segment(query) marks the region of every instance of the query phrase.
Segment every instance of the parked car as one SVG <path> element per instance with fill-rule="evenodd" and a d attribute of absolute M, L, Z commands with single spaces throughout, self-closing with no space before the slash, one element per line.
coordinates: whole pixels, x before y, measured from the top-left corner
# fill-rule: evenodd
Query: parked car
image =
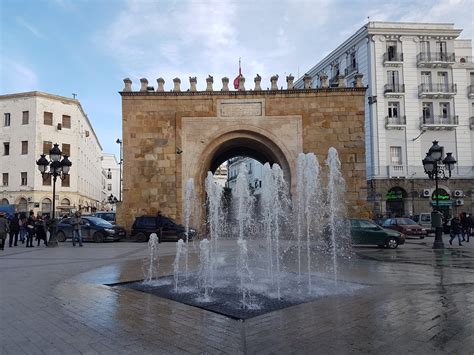
<path fill-rule="evenodd" d="M 426 229 L 421 226 L 411 219 L 407 218 L 389 218 L 383 223 L 382 227 L 395 230 L 400 232 L 408 236 L 414 236 L 418 237 L 422 240 L 427 234 Z"/>
<path fill-rule="evenodd" d="M 116 212 L 114 211 L 98 211 L 93 215 L 99 218 L 101 218 L 111 223 L 112 224 L 116 224 Z"/>
<path fill-rule="evenodd" d="M 107 241 L 117 241 L 126 237 L 126 232 L 124 228 L 112 224 L 100 218 L 92 216 L 82 216 L 83 223 L 81 226 L 81 233 L 84 241 L 104 242 Z M 66 241 L 66 239 L 72 239 L 73 226 L 71 223 L 72 218 L 65 218 L 58 223 L 57 230 L 57 239 L 61 242 Z"/>
<path fill-rule="evenodd" d="M 427 233 L 434 233 L 431 222 L 431 213 L 429 212 L 425 213 L 421 213 L 413 217 L 413 220 L 421 226 L 426 229 Z"/>
<path fill-rule="evenodd" d="M 176 241 L 180 239 L 186 240 L 186 230 L 184 226 L 175 222 L 175 221 L 168 217 L 162 216 L 141 216 L 136 218 L 132 227 L 131 237 L 140 242 L 144 242 L 148 241 L 151 234 L 156 233 L 159 239 L 159 242 L 164 241 Z M 195 235 L 196 231 L 193 228 L 189 228 L 189 239 L 192 239 Z"/>
<path fill-rule="evenodd" d="M 376 245 L 393 249 L 405 243 L 405 235 L 397 231 L 382 228 L 370 220 L 362 219 L 350 219 L 352 244 L 360 245 Z"/>

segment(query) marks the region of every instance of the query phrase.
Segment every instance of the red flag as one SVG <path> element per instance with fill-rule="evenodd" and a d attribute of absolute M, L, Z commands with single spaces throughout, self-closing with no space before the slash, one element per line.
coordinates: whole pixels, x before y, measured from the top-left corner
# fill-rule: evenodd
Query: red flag
<path fill-rule="evenodd" d="M 234 85 L 234 89 L 238 89 L 239 87 L 239 80 L 242 75 L 241 70 L 241 61 L 239 57 L 239 73 L 237 77 L 235 78 L 233 83 Z"/>

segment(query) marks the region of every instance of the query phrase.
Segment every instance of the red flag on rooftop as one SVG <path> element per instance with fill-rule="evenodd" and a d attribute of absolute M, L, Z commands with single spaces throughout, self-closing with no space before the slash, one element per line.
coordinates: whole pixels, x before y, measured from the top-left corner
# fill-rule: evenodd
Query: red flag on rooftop
<path fill-rule="evenodd" d="M 239 80 L 242 75 L 241 70 L 241 60 L 239 57 L 239 73 L 238 75 L 234 80 L 233 84 L 235 89 L 238 89 L 239 87 Z"/>

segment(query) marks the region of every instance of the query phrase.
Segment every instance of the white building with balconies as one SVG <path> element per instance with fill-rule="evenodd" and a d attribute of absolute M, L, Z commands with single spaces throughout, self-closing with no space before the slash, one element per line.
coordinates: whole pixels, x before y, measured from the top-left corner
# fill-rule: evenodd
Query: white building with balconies
<path fill-rule="evenodd" d="M 116 158 L 114 154 L 104 153 L 102 156 L 103 184 L 102 201 L 102 210 L 115 210 L 115 205 L 118 201 L 121 195 L 120 190 L 120 165 Z"/>
<path fill-rule="evenodd" d="M 41 154 L 48 154 L 53 144 L 57 143 L 63 154 L 67 154 L 72 164 L 68 177 L 63 180 L 57 178 L 55 202 L 57 216 L 77 210 L 90 213 L 99 208 L 102 197 L 102 148 L 87 116 L 78 100 L 46 93 L 36 91 L 23 93 L 0 95 L 0 167 L 0 204 L 15 204 L 18 212 L 26 212 L 30 210 L 50 214 L 52 210 L 52 180 L 43 178 L 36 164 Z"/>
<path fill-rule="evenodd" d="M 370 199 L 374 204 L 374 214 L 410 215 L 431 210 L 431 205 L 442 198 L 442 207 L 446 215 L 461 211 L 473 212 L 474 208 L 474 69 L 471 40 L 457 39 L 463 30 L 454 28 L 454 24 L 420 23 L 368 22 L 306 73 L 313 78 L 313 87 L 330 86 L 353 86 L 356 73 L 363 73 L 363 84 L 367 86 L 365 113 L 366 165 Z M 446 152 L 452 152 L 458 162 L 452 178 L 441 182 L 439 191 L 434 192 L 434 184 L 423 171 L 422 160 L 434 140 L 438 140 Z M 303 77 L 294 84 L 298 88 L 303 88 Z"/>

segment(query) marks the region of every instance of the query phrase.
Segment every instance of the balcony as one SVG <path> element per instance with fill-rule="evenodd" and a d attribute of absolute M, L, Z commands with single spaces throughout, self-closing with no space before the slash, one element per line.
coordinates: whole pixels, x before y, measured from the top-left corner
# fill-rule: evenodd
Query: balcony
<path fill-rule="evenodd" d="M 455 53 L 433 52 L 422 52 L 417 55 L 417 67 L 433 68 L 440 67 L 446 68 L 455 63 Z"/>
<path fill-rule="evenodd" d="M 357 63 L 353 65 L 352 64 L 346 68 L 345 69 L 345 75 L 346 77 L 351 75 L 357 72 L 358 70 L 358 65 Z"/>
<path fill-rule="evenodd" d="M 469 119 L 470 125 L 470 129 L 473 130 L 474 130 L 474 116 L 471 116 Z"/>
<path fill-rule="evenodd" d="M 456 84 L 420 84 L 418 87 L 418 94 L 419 98 L 434 98 L 432 99 L 441 98 L 452 98 L 457 92 L 457 88 Z"/>
<path fill-rule="evenodd" d="M 401 66 L 403 63 L 403 53 L 390 53 L 386 52 L 383 56 L 383 65 L 386 66 Z"/>
<path fill-rule="evenodd" d="M 431 117 L 420 117 L 420 129 L 424 130 L 428 129 L 433 130 L 452 130 L 458 126 L 458 116 L 456 115 L 442 116 L 444 115 L 438 115 Z"/>
<path fill-rule="evenodd" d="M 400 97 L 404 95 L 405 93 L 405 85 L 403 84 L 385 84 L 384 87 L 384 96 L 387 97 Z"/>
<path fill-rule="evenodd" d="M 468 85 L 467 92 L 468 94 L 468 98 L 472 98 L 470 99 L 474 98 L 474 85 L 470 85 L 469 87 Z"/>
<path fill-rule="evenodd" d="M 401 165 L 391 165 L 387 166 L 387 174 L 389 178 L 405 178 L 407 174 L 406 169 L 407 171 L 407 166 Z"/>
<path fill-rule="evenodd" d="M 386 129 L 399 129 L 397 130 L 404 129 L 406 126 L 406 116 L 394 117 L 385 116 L 385 125 Z"/>

